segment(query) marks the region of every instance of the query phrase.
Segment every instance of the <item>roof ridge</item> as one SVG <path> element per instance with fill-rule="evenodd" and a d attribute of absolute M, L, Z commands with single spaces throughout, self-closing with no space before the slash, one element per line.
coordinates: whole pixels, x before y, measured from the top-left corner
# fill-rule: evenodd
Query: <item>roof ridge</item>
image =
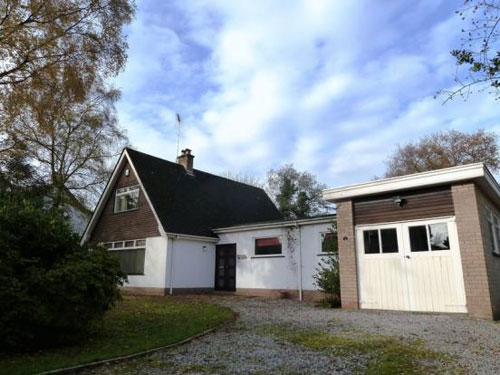
<path fill-rule="evenodd" d="M 265 192 L 264 188 L 259 187 L 243 182 L 238 181 L 222 176 L 218 175 L 198 169 L 194 168 L 193 169 L 194 172 L 203 173 L 217 178 L 244 185 L 253 188 L 260 190 L 264 192 Z M 160 161 L 175 165 L 176 166 L 184 168 L 181 165 L 175 162 L 165 159 L 149 154 L 136 150 L 130 147 L 125 147 L 124 149 L 138 153 L 148 157 L 160 160 Z"/>

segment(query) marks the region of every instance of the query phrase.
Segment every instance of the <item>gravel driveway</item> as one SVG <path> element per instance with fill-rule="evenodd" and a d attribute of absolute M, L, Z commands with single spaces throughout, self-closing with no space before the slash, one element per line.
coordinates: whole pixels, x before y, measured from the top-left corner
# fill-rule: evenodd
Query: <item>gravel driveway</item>
<path fill-rule="evenodd" d="M 350 312 L 324 308 L 291 300 L 269 300 L 226 296 L 190 297 L 203 298 L 232 308 L 240 316 L 234 324 L 182 346 L 158 352 L 149 356 L 87 371 L 86 374 L 302 374 L 336 374 L 363 373 L 367 362 L 377 360 L 370 351 L 378 348 L 368 348 L 351 345 L 355 350 L 323 350 L 306 345 L 302 345 L 286 339 L 288 332 L 312 332 L 349 337 L 362 337 L 375 338 L 386 337 L 397 338 L 402 345 L 416 341 L 428 351 L 444 353 L 446 367 L 438 367 L 437 373 L 500 374 L 500 324 L 486 321 L 473 320 L 460 315 L 416 314 L 393 312 L 365 311 Z M 378 362 L 378 370 L 370 373 L 398 373 L 387 370 Z M 425 354 L 423 358 L 430 358 L 423 349 L 415 349 Z M 385 357 L 379 357 L 379 362 Z"/>

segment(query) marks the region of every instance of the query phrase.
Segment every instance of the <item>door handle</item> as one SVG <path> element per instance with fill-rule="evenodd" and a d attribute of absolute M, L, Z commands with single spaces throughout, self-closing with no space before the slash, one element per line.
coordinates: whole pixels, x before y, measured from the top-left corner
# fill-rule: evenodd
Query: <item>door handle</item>
<path fill-rule="evenodd" d="M 404 256 L 408 259 L 412 258 L 408 255 Z"/>

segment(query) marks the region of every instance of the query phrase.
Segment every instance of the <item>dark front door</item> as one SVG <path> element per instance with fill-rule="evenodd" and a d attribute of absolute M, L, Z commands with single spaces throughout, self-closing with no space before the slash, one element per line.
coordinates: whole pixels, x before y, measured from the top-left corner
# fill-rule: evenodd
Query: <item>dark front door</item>
<path fill-rule="evenodd" d="M 236 244 L 228 244 L 224 245 L 216 245 L 216 258 L 215 281 L 215 290 L 228 291 L 236 291 Z"/>

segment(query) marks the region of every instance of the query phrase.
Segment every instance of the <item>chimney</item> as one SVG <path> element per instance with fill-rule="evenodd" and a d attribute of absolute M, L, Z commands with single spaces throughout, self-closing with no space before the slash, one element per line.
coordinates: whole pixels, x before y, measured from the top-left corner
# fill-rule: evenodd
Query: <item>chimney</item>
<path fill-rule="evenodd" d="M 177 158 L 177 163 L 185 167 L 186 172 L 190 174 L 193 174 L 193 163 L 194 155 L 191 155 L 191 150 L 187 148 L 183 150 L 182 150 L 180 155 Z"/>

